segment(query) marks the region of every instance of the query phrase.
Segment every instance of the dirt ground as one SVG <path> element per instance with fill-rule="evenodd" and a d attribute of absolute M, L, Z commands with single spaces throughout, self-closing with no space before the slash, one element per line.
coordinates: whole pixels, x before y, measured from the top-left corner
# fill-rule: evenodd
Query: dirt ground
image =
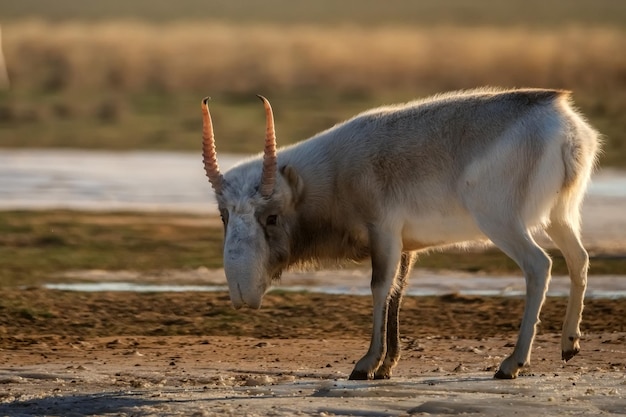
<path fill-rule="evenodd" d="M 30 288 L 3 291 L 0 307 L 0 415 L 116 416 L 311 415 L 442 415 L 466 413 L 477 415 L 541 414 L 546 415 L 622 415 L 626 413 L 626 322 L 626 300 L 589 299 L 584 314 L 582 352 L 566 365 L 560 361 L 559 332 L 566 301 L 563 297 L 547 299 L 531 365 L 516 381 L 500 381 L 491 379 L 500 361 L 512 351 L 523 306 L 521 298 L 448 295 L 439 297 L 406 297 L 402 312 L 403 357 L 391 381 L 354 382 L 346 380 L 355 362 L 368 348 L 370 325 L 370 297 L 280 292 L 268 294 L 260 311 L 232 311 L 226 293 L 79 293 Z"/>

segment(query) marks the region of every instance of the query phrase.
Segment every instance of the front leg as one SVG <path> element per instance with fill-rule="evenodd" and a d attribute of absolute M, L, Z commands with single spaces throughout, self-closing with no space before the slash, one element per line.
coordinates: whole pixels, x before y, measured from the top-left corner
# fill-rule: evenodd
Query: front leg
<path fill-rule="evenodd" d="M 401 258 L 400 266 L 396 280 L 395 289 L 392 293 L 388 306 L 387 325 L 387 348 L 386 355 L 382 363 L 375 373 L 374 379 L 390 379 L 393 367 L 397 366 L 400 356 L 400 350 L 399 313 L 404 292 L 406 288 L 408 276 L 412 268 L 415 258 L 415 254 L 410 252 L 403 252 Z"/>
<path fill-rule="evenodd" d="M 395 277 L 396 277 L 401 256 L 401 242 L 398 235 L 384 234 L 374 230 L 370 234 L 370 240 L 372 267 L 372 274 L 371 287 L 373 299 L 373 330 L 370 345 L 367 353 L 357 363 L 349 378 L 353 380 L 360 380 L 373 379 L 376 371 L 382 363 L 386 353 L 387 320 L 389 305 L 389 300 L 393 290 Z"/>

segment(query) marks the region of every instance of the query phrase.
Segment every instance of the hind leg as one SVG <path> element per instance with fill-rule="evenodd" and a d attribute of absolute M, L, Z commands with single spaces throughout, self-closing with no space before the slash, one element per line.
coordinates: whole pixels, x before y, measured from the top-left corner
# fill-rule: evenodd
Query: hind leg
<path fill-rule="evenodd" d="M 544 250 L 537 245 L 530 234 L 519 221 L 498 221 L 494 218 L 478 218 L 478 225 L 494 244 L 515 261 L 523 271 L 526 282 L 526 295 L 524 311 L 517 342 L 512 354 L 503 361 L 494 377 L 502 379 L 511 379 L 516 378 L 521 368 L 529 364 L 532 346 L 539 322 L 539 317 L 548 287 L 550 278 L 551 260 Z"/>
<path fill-rule="evenodd" d="M 561 342 L 562 350 L 562 359 L 568 361 L 580 351 L 580 342 L 581 333 L 579 328 L 582 316 L 583 306 L 583 301 L 587 284 L 587 272 L 589 263 L 588 255 L 581 242 L 578 231 L 570 224 L 561 220 L 562 221 L 554 221 L 546 228 L 546 232 L 562 253 L 566 261 L 568 268 L 571 282 L 570 293 L 568 304 L 563 325 Z"/>

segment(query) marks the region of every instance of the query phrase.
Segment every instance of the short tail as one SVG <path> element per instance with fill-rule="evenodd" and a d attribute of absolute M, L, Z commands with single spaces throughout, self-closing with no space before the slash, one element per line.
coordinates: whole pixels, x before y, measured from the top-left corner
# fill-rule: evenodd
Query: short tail
<path fill-rule="evenodd" d="M 561 197 L 555 208 L 562 216 L 566 216 L 570 222 L 580 228 L 580 207 L 591 176 L 596 166 L 601 146 L 601 135 L 589 125 L 582 115 L 572 108 L 568 95 L 563 95 L 563 103 L 571 115 L 569 128 L 566 139 L 562 147 L 562 156 L 564 167 L 564 177 Z"/>

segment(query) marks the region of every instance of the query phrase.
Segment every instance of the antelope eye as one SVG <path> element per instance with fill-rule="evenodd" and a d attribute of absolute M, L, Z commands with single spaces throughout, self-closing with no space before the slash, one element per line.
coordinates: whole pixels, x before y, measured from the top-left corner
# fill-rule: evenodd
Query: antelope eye
<path fill-rule="evenodd" d="M 273 226 L 277 224 L 277 215 L 269 215 L 266 220 L 266 226 Z"/>

